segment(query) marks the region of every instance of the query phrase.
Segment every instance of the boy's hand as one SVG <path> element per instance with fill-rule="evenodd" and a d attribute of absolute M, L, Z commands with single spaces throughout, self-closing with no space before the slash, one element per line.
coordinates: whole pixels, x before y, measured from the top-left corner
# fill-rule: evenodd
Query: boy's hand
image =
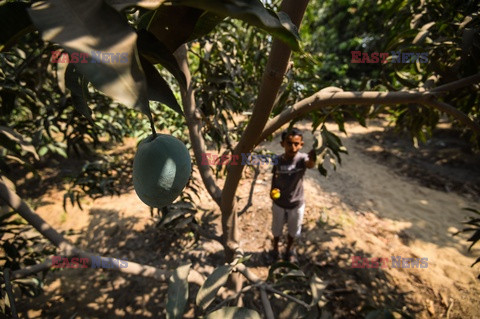
<path fill-rule="evenodd" d="M 314 167 L 316 163 L 317 155 L 315 149 L 312 149 L 308 154 L 308 161 L 306 163 L 307 168 L 312 168 Z"/>

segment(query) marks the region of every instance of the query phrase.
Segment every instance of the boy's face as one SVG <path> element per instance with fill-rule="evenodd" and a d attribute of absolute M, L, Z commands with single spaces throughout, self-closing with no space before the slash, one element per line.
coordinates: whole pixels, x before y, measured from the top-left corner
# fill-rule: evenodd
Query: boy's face
<path fill-rule="evenodd" d="M 285 156 L 289 159 L 293 158 L 302 147 L 304 143 L 302 137 L 297 135 L 293 136 L 291 135 L 286 136 L 285 141 L 281 141 L 281 145 L 284 147 L 285 151 Z"/>

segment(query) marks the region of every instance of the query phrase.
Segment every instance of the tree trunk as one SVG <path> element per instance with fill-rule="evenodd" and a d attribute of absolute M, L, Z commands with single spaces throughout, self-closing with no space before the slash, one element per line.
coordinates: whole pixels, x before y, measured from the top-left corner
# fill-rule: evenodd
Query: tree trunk
<path fill-rule="evenodd" d="M 262 79 L 259 94 L 252 112 L 251 118 L 239 142 L 235 148 L 233 154 L 238 155 L 251 152 L 255 146 L 258 137 L 262 132 L 268 120 L 288 66 L 291 52 L 290 48 L 280 40 L 274 39 L 272 47 Z M 221 198 L 222 226 L 226 261 L 231 262 L 239 245 L 238 215 L 237 217 L 235 194 L 244 169 L 242 165 L 233 165 L 229 167 Z M 284 0 L 281 6 L 280 10 L 288 14 L 295 25 L 299 27 L 309 0 Z"/>

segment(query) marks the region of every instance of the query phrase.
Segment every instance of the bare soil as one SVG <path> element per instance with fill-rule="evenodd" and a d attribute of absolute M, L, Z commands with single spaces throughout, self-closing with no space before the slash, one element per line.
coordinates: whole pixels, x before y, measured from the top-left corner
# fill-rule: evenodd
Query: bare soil
<path fill-rule="evenodd" d="M 346 124 L 348 136 L 340 135 L 349 152 L 335 172 L 331 166 L 325 179 L 316 169 L 308 170 L 305 178 L 306 210 L 301 238 L 297 243 L 300 269 L 308 276 L 315 274 L 327 285 L 321 318 L 360 318 L 373 309 L 386 309 L 418 318 L 480 318 L 478 267 L 469 267 L 480 254 L 480 249 L 468 250 L 467 235 L 453 236 L 469 215 L 462 207 L 480 208 L 480 157 L 471 152 L 451 129 L 440 129 L 429 144 L 414 148 L 408 138 L 384 129 L 385 122 L 371 122 L 367 129 L 355 124 Z M 75 231 L 69 238 L 79 246 L 102 255 L 113 256 L 162 268 L 173 268 L 187 262 L 206 275 L 223 262 L 223 248 L 218 242 L 201 237 L 197 240 L 192 232 L 181 229 L 167 229 L 160 227 L 148 208 L 136 196 L 131 187 L 126 187 L 120 196 L 106 197 L 82 201 L 83 211 L 71 206 L 65 214 L 62 207 L 64 190 L 55 175 L 69 167 L 67 163 L 50 172 L 53 176 L 49 185 L 42 185 L 40 194 L 32 202 L 37 204 L 36 211 L 55 228 Z M 109 270 L 89 269 L 66 269 L 47 273 L 43 295 L 34 299 L 23 297 L 17 301 L 22 318 L 164 318 L 165 312 L 167 285 L 147 278 L 123 275 Z M 245 263 L 259 276 L 266 280 L 270 264 L 266 253 L 271 247 L 271 201 L 268 196 L 272 167 L 262 166 L 256 180 L 251 169 L 246 169 L 237 194 L 240 209 L 246 205 L 253 185 L 252 205 L 240 216 L 242 247 L 252 258 Z M 396 255 L 406 258 L 428 258 L 428 268 L 394 268 L 362 269 L 352 268 L 352 256 L 391 258 Z M 205 191 L 200 189 L 197 218 L 205 233 L 220 235 L 219 211 Z M 273 300 L 278 318 L 299 318 L 302 310 L 280 306 L 280 297 Z M 260 147 L 278 154 L 282 152 L 277 135 L 272 141 L 263 143 Z M 118 151 L 131 157 L 136 143 L 129 141 Z M 306 131 L 304 152 L 309 151 L 313 136 Z M 198 317 L 201 313 L 189 304 L 188 318 Z M 246 299 L 246 306 L 255 307 L 260 304 L 254 298 Z M 199 287 L 191 285 L 190 293 L 194 296 Z M 33 191 L 39 186 L 26 184 Z M 308 131 L 307 122 L 299 125 Z M 77 162 L 69 168 L 79 167 Z"/>

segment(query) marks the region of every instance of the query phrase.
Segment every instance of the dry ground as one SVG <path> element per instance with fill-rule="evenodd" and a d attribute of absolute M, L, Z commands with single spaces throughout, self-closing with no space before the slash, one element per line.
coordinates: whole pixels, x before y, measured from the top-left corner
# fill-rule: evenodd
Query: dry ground
<path fill-rule="evenodd" d="M 298 243 L 300 267 L 307 274 L 315 273 L 329 286 L 323 318 L 360 318 L 370 307 L 396 309 L 417 318 L 476 318 L 480 317 L 478 267 L 469 267 L 480 253 L 479 249 L 467 250 L 466 236 L 452 236 L 469 214 L 461 209 L 467 207 L 479 208 L 480 159 L 462 150 L 457 138 L 442 136 L 416 151 L 406 140 L 394 135 L 372 122 L 367 129 L 355 124 L 347 124 L 348 136 L 340 135 L 350 154 L 343 157 L 343 163 L 335 172 L 330 166 L 328 177 L 323 177 L 315 170 L 309 170 L 305 178 L 306 208 L 303 233 Z M 63 191 L 52 187 L 39 199 L 37 212 L 52 225 L 63 230 L 74 229 L 77 234 L 70 237 L 81 247 L 100 254 L 119 257 L 155 266 L 172 268 L 187 261 L 206 275 L 222 262 L 222 246 L 205 238 L 195 242 L 191 233 L 158 228 L 148 208 L 138 200 L 132 189 L 119 196 L 83 201 L 84 211 L 71 207 L 65 215 L 62 207 Z M 19 302 L 22 318 L 164 318 L 166 285 L 149 279 L 123 275 L 107 270 L 84 269 L 49 272 L 46 279 L 44 295 L 34 299 L 22 298 Z M 253 189 L 252 206 L 240 216 L 243 248 L 252 257 L 247 263 L 257 275 L 266 278 L 269 266 L 264 252 L 270 249 L 270 200 L 268 196 L 271 175 L 269 167 L 262 167 Z M 351 269 L 351 256 L 388 257 L 394 256 L 428 258 L 428 268 L 422 269 Z M 202 192 L 197 216 L 207 231 L 219 233 L 219 212 L 206 193 Z M 247 170 L 238 192 L 240 208 L 246 204 L 253 180 L 253 173 Z M 277 153 L 281 152 L 278 135 L 273 141 L 264 143 L 261 147 Z M 305 153 L 312 144 L 312 135 L 305 133 Z M 191 308 L 186 317 L 197 316 Z M 122 151 L 133 150 L 131 142 Z"/>

